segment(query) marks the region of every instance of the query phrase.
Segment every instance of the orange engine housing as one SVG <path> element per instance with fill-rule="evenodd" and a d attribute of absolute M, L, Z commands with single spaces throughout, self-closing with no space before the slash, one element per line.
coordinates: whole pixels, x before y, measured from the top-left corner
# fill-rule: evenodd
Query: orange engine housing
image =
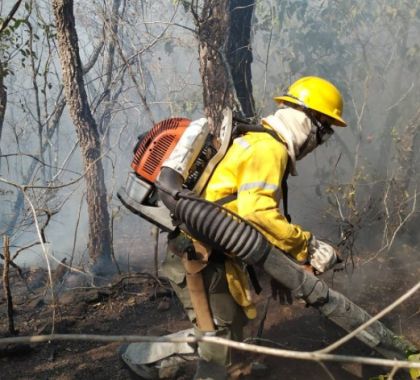
<path fill-rule="evenodd" d="M 185 130 L 191 122 L 191 120 L 184 118 L 172 118 L 160 122 L 153 127 L 139 143 L 136 149 L 131 166 L 136 173 L 138 175 L 150 182 L 154 184 L 160 171 L 161 166 L 173 150 Z"/>

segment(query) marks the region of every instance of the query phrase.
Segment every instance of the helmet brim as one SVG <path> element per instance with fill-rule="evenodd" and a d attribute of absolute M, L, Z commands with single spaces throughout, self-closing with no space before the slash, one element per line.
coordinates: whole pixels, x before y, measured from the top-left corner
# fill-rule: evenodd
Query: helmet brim
<path fill-rule="evenodd" d="M 285 95 L 283 96 L 275 97 L 273 98 L 277 103 L 282 104 L 293 104 L 298 105 L 303 107 L 307 107 L 306 106 L 303 102 L 296 98 Z M 344 119 L 337 115 L 323 111 L 322 112 L 318 110 L 314 109 L 314 110 L 323 114 L 329 117 L 335 121 L 334 125 L 338 126 L 339 127 L 346 127 L 347 125 L 346 121 Z"/>

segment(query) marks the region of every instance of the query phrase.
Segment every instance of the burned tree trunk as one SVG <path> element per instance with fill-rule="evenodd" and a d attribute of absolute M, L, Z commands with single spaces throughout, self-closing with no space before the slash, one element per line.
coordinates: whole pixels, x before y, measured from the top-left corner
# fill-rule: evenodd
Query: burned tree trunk
<path fill-rule="evenodd" d="M 63 77 L 66 99 L 77 134 L 82 152 L 84 164 L 89 222 L 89 255 L 92 260 L 97 271 L 105 270 L 111 262 L 111 243 L 110 220 L 108 210 L 103 168 L 101 158 L 101 149 L 98 129 L 89 107 L 83 79 L 83 70 L 79 54 L 78 41 L 75 25 L 72 0 L 52 0 L 53 7 L 56 23 L 59 54 Z"/>
<path fill-rule="evenodd" d="M 255 0 L 230 0 L 229 10 L 230 18 L 229 36 L 227 50 L 228 48 L 227 56 L 238 100 L 240 104 L 245 117 L 251 118 L 255 117 L 255 104 L 253 96 L 252 78 L 251 65 L 253 60 L 253 56 L 251 46 L 251 23 L 255 5 Z"/>
<path fill-rule="evenodd" d="M 111 94 L 111 90 L 112 76 L 114 68 L 115 52 L 115 48 L 119 24 L 119 8 L 122 0 L 113 0 L 112 7 L 112 12 L 110 18 L 108 29 L 109 36 L 108 37 L 109 42 L 107 44 L 106 51 L 107 53 L 105 63 L 105 82 L 101 101 L 105 105 L 103 113 L 98 123 L 99 131 L 101 135 L 106 137 L 106 145 L 109 145 L 109 136 L 110 132 L 108 127 L 111 120 L 112 107 L 111 104 L 112 99 Z"/>
<path fill-rule="evenodd" d="M 4 84 L 4 79 L 7 74 L 7 63 L 0 61 L 0 145 L 1 143 L 1 139 L 4 119 L 6 110 L 7 98 L 7 92 L 6 88 Z M 18 0 L 14 5 L 9 13 L 2 22 L 0 26 L 0 37 L 3 32 L 8 26 L 11 21 L 12 21 L 14 16 L 21 4 L 22 0 Z M 1 144 L 0 146 L 0 156 L 1 154 Z"/>
<path fill-rule="evenodd" d="M 200 14 L 199 15 L 197 2 L 192 2 L 191 8 L 198 31 L 200 70 L 203 86 L 203 100 L 205 113 L 209 120 L 211 130 L 217 135 L 223 117 L 221 112 L 227 107 L 241 112 L 244 116 L 253 117 L 255 113 L 255 107 L 252 93 L 251 74 L 252 52 L 250 48 L 251 22 L 254 9 L 254 3 L 250 1 L 228 0 L 207 0 L 203 2 Z"/>
<path fill-rule="evenodd" d="M 234 90 L 230 76 L 226 54 L 227 41 L 229 29 L 229 0 L 205 0 L 199 16 L 198 11 L 198 5 L 193 2 L 191 8 L 197 26 L 199 43 L 199 51 L 200 71 L 203 87 L 203 100 L 205 113 L 208 118 L 210 127 L 213 132 L 217 134 L 223 118 L 222 111 L 227 107 L 234 108 Z"/>

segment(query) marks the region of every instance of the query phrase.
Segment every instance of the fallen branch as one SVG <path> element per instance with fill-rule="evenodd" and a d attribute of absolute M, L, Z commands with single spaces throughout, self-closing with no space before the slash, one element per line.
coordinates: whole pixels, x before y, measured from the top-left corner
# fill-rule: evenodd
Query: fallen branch
<path fill-rule="evenodd" d="M 420 363 L 407 361 L 365 357 L 329 354 L 318 352 L 307 352 L 278 349 L 239 342 L 229 340 L 224 338 L 204 336 L 199 338 L 195 337 L 174 338 L 149 336 L 123 335 L 66 334 L 52 334 L 50 335 L 45 335 L 18 337 L 0 338 L 0 346 L 10 344 L 25 344 L 45 343 L 53 341 L 83 341 L 107 343 L 116 342 L 126 343 L 143 342 L 178 343 L 194 343 L 203 342 L 212 343 L 244 351 L 299 360 L 306 360 L 320 362 L 326 361 L 335 362 L 357 363 L 367 365 L 382 366 L 400 369 L 401 368 L 420 368 Z"/>

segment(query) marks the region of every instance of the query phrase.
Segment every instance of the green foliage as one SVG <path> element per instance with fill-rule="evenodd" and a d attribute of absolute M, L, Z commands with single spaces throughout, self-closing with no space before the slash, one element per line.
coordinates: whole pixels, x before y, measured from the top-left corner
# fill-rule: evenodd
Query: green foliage
<path fill-rule="evenodd" d="M 15 56 L 20 56 L 20 63 L 23 68 L 26 68 L 28 58 L 38 59 L 37 53 L 34 48 L 31 48 L 30 38 L 34 41 L 38 41 L 42 38 L 38 35 L 41 31 L 44 38 L 48 39 L 52 39 L 56 37 L 55 25 L 52 23 L 47 23 L 41 18 L 36 18 L 35 20 L 31 20 L 31 15 L 32 9 L 29 3 L 25 3 L 25 9 L 27 13 L 25 17 L 15 18 L 12 19 L 0 36 L 0 61 L 3 67 L 2 76 L 13 75 L 14 71 L 9 63 Z M 39 29 L 38 33 L 33 32 L 34 29 L 31 23 L 35 23 Z M 0 24 L 5 20 L 0 17 Z"/>
<path fill-rule="evenodd" d="M 10 52 L 10 48 L 20 48 L 20 42 L 18 36 L 16 32 L 17 30 L 24 21 L 25 20 L 19 19 L 15 20 L 11 20 L 7 27 L 3 31 L 0 35 L 0 60 L 4 63 L 8 61 Z M 0 24 L 4 23 L 4 19 L 0 17 Z"/>

